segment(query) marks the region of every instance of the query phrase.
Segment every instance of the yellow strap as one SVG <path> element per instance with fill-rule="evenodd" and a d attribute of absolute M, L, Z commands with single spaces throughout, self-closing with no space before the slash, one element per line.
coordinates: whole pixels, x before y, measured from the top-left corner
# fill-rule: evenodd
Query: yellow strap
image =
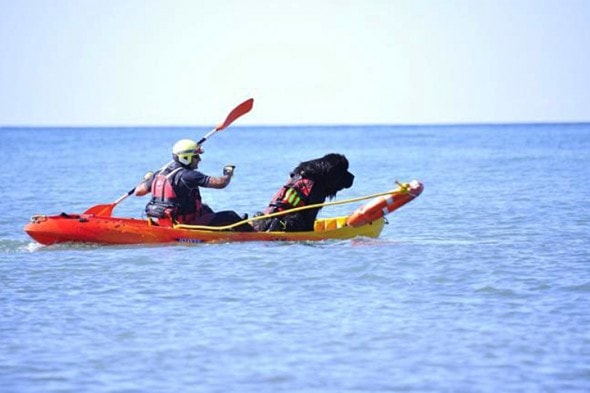
<path fill-rule="evenodd" d="M 296 207 L 300 204 L 301 200 L 298 195 L 296 191 L 292 189 L 288 189 L 283 200 L 287 201 L 291 206 Z"/>

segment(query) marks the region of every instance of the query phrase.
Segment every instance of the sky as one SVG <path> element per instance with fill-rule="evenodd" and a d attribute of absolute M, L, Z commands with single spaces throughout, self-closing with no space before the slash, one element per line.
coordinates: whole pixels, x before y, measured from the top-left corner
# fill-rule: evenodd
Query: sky
<path fill-rule="evenodd" d="M 590 0 L 269 0 L 0 0 L 0 126 L 51 126 L 154 125 L 205 126 L 218 124 L 235 105 L 252 96 L 255 100 L 253 111 L 238 121 L 243 125 L 408 124 L 542 122 L 590 122 Z"/>

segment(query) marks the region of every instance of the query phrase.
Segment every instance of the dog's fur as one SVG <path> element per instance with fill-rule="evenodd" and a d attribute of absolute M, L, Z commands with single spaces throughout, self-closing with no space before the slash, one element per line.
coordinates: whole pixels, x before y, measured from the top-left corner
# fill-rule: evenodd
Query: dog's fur
<path fill-rule="evenodd" d="M 310 194 L 306 198 L 305 205 L 323 203 L 327 198 L 332 199 L 342 189 L 351 187 L 355 176 L 348 171 L 349 163 L 344 155 L 332 153 L 320 158 L 302 162 L 291 172 L 289 180 L 275 195 L 264 214 L 268 214 L 288 209 L 283 206 L 278 206 L 276 202 L 277 197 L 283 193 L 299 177 L 313 181 Z M 271 218 L 258 220 L 253 222 L 255 229 L 259 231 L 311 231 L 314 227 L 314 222 L 320 209 L 308 209 Z"/>

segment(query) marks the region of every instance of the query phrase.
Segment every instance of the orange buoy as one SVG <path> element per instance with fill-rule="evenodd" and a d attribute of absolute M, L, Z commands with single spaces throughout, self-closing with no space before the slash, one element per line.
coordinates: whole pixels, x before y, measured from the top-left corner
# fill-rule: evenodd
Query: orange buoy
<path fill-rule="evenodd" d="M 346 222 L 348 226 L 357 227 L 374 221 L 394 211 L 417 197 L 423 191 L 424 185 L 415 179 L 409 183 L 398 184 L 399 188 L 386 195 L 374 199 L 368 203 L 360 207 L 349 216 Z"/>

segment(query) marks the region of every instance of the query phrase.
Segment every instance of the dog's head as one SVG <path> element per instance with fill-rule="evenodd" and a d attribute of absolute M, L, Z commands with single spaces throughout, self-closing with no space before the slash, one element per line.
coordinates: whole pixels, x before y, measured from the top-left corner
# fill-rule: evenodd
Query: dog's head
<path fill-rule="evenodd" d="M 343 155 L 334 153 L 330 153 L 321 158 L 303 162 L 298 165 L 292 173 L 314 180 L 318 184 L 324 187 L 327 197 L 333 198 L 337 192 L 345 188 L 349 188 L 353 185 L 354 175 L 348 171 L 349 164 L 347 158 Z"/>

